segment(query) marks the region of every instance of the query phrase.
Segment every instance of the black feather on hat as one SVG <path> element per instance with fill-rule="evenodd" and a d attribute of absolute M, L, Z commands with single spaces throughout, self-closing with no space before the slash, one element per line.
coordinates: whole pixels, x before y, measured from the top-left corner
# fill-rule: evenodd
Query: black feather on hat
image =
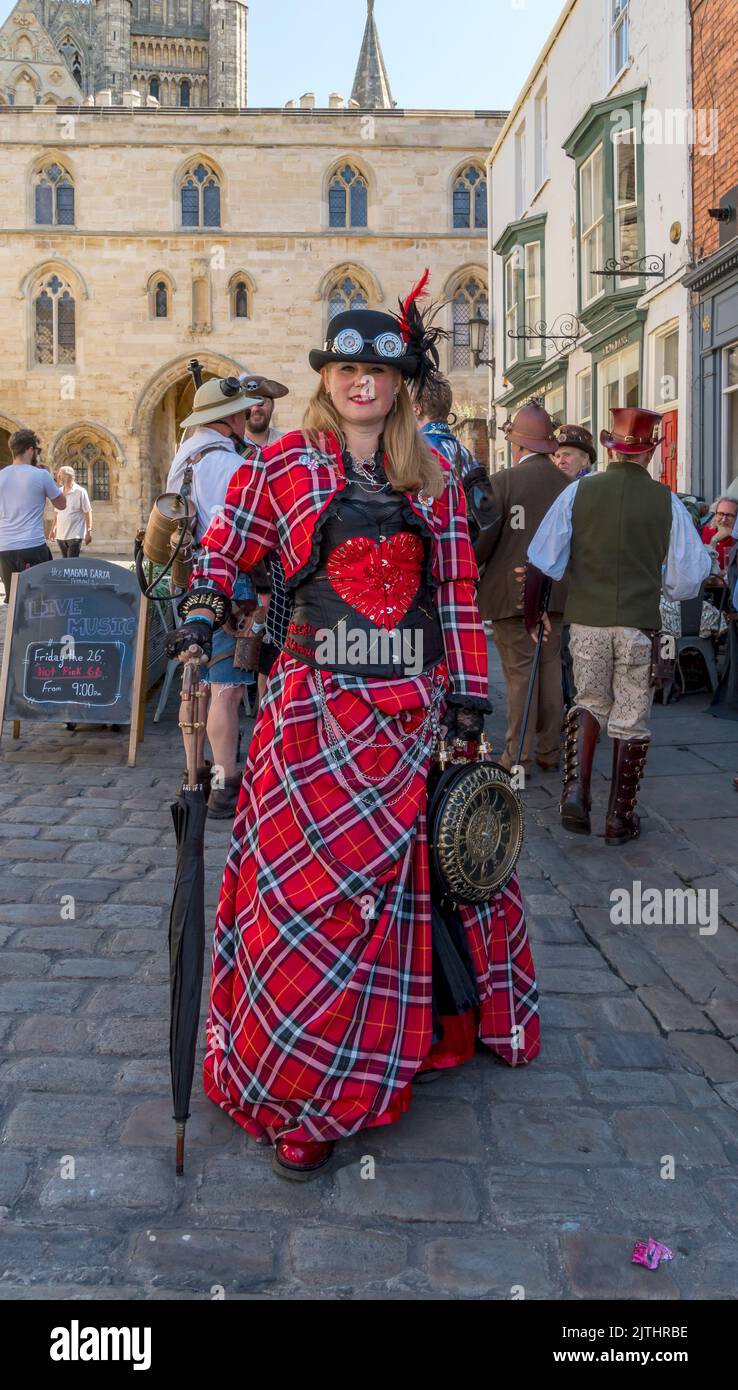
<path fill-rule="evenodd" d="M 419 309 L 416 301 L 425 296 L 430 268 L 425 268 L 424 273 L 404 301 L 399 300 L 400 313 L 397 317 L 401 333 L 408 350 L 417 360 L 417 369 L 413 376 L 412 383 L 415 397 L 419 398 L 424 390 L 440 373 L 440 361 L 437 343 L 450 336 L 447 331 L 437 326 L 431 326 L 432 318 L 441 306 L 430 303 L 423 314 Z"/>

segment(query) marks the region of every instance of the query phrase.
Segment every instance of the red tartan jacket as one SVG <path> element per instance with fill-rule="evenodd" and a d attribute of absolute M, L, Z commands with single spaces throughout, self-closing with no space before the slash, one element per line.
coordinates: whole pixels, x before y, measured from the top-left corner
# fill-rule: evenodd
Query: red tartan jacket
<path fill-rule="evenodd" d="M 250 571 L 269 552 L 278 548 L 288 589 L 297 586 L 304 571 L 310 569 L 320 539 L 315 534 L 317 521 L 335 495 L 346 486 L 340 444 L 335 434 L 320 435 L 320 449 L 311 445 L 302 432 L 293 430 L 265 449 L 260 457 L 243 463 L 232 476 L 221 515 L 215 518 L 203 538 L 202 549 L 189 587 L 217 589 L 231 598 L 238 571 Z M 433 549 L 432 576 L 436 585 L 435 600 L 442 627 L 454 701 L 488 709 L 487 645 L 476 601 L 477 565 L 469 537 L 464 493 L 446 459 L 436 454 L 447 478 L 444 493 L 437 499 L 407 492 L 403 495 L 423 524 Z"/>

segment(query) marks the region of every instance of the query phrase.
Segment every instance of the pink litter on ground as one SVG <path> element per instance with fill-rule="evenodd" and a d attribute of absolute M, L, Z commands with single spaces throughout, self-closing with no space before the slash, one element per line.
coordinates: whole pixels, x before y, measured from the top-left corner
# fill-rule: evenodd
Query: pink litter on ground
<path fill-rule="evenodd" d="M 643 1265 L 650 1269 L 656 1269 L 661 1262 L 673 1259 L 673 1252 L 665 1245 L 649 1237 L 648 1241 L 637 1241 L 634 1247 L 631 1259 L 632 1263 Z"/>

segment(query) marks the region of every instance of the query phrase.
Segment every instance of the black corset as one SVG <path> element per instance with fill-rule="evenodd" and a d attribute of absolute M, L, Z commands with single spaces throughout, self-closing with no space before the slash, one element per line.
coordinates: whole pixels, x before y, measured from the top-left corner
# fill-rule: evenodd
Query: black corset
<path fill-rule="evenodd" d="M 346 487 L 332 499 L 318 523 L 320 530 L 315 570 L 296 588 L 294 609 L 284 646 L 286 653 L 317 668 L 345 674 L 391 678 L 418 674 L 444 657 L 443 637 L 430 585 L 431 543 L 422 523 L 400 492 L 367 490 L 347 469 Z"/>

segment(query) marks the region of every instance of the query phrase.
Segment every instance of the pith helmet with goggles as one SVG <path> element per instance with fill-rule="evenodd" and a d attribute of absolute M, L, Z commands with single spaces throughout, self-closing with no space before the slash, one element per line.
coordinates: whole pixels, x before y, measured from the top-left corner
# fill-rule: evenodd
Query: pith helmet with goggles
<path fill-rule="evenodd" d="M 191 414 L 182 421 L 182 427 L 191 427 L 215 422 L 229 417 L 262 402 L 262 398 L 254 394 L 248 395 L 237 377 L 228 377 L 223 379 L 215 378 L 207 381 L 196 390 Z"/>

